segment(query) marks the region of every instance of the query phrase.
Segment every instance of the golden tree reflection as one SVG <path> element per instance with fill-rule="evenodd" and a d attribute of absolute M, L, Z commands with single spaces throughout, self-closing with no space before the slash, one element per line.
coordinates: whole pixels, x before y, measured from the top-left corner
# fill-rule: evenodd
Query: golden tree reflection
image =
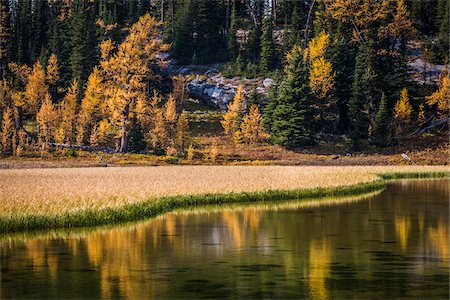
<path fill-rule="evenodd" d="M 402 215 L 400 215 L 395 218 L 395 225 L 397 236 L 397 238 L 403 251 L 406 251 L 408 246 L 408 240 L 411 224 L 409 217 Z"/>
<path fill-rule="evenodd" d="M 326 285 L 326 281 L 330 274 L 331 253 L 330 248 L 330 243 L 324 239 L 319 241 L 317 240 L 312 240 L 310 244 L 310 259 L 308 281 L 309 288 L 310 290 L 311 298 L 316 299 L 329 299 L 329 294 Z"/>

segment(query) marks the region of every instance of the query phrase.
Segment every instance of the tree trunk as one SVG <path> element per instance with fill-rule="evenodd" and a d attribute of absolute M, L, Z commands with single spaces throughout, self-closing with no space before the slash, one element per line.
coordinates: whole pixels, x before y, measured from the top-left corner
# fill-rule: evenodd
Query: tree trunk
<path fill-rule="evenodd" d="M 164 15 L 165 10 L 164 12 L 164 0 L 161 0 L 161 15 L 160 19 L 161 17 L 161 19 L 162 24 L 165 20 Z"/>
<path fill-rule="evenodd" d="M 305 29 L 304 42 L 304 49 L 306 49 L 308 41 L 309 31 L 309 25 L 314 5 L 316 1 L 317 0 L 313 0 L 310 7 L 307 18 L 307 21 Z"/>
<path fill-rule="evenodd" d="M 276 25 L 277 19 L 277 1 L 275 0 L 271 0 L 272 2 L 272 8 L 271 6 L 272 12 L 272 20 L 273 20 L 275 25 Z"/>
<path fill-rule="evenodd" d="M 122 153 L 127 153 L 128 151 L 128 127 L 127 129 L 129 114 L 129 105 L 127 105 L 124 110 L 122 117 L 121 131 L 122 131 L 121 135 L 121 139 L 119 152 Z"/>
<path fill-rule="evenodd" d="M 230 5 L 232 0 L 227 0 L 227 6 L 225 20 L 225 37 L 227 42 L 228 40 L 229 35 L 230 17 L 230 10 L 231 12 Z"/>
<path fill-rule="evenodd" d="M 23 108 L 20 106 L 16 106 L 17 113 L 16 126 L 16 131 L 18 131 L 23 128 Z"/>

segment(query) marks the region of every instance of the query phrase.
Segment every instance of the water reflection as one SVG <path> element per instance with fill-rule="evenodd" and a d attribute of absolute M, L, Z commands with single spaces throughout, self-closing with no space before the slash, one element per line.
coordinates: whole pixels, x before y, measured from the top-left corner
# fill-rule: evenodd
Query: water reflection
<path fill-rule="evenodd" d="M 258 205 L 222 207 L 211 206 L 189 211 L 177 212 L 145 222 L 118 227 L 0 236 L 1 298 L 139 298 L 158 297 L 171 298 L 226 297 L 265 298 L 362 298 L 387 297 L 448 298 L 449 263 L 449 225 L 448 204 L 449 180 L 397 182 L 380 194 L 359 198 L 304 202 L 267 203 Z"/>

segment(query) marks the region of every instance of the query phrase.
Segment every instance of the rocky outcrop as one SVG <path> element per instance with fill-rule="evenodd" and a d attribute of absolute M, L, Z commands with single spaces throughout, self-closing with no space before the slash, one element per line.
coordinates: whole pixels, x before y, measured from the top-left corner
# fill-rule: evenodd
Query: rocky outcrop
<path fill-rule="evenodd" d="M 224 111 L 226 110 L 229 102 L 233 100 L 236 91 L 232 88 L 226 87 L 221 87 L 218 85 L 206 83 L 208 82 L 204 80 L 196 79 L 191 81 L 187 85 L 188 90 L 191 97 L 202 100 L 209 105 L 216 107 Z"/>
<path fill-rule="evenodd" d="M 239 85 L 243 85 L 244 90 L 244 94 L 250 94 L 255 87 L 258 94 L 265 94 L 267 90 L 274 82 L 274 80 L 270 78 L 256 78 L 250 79 L 238 77 L 232 78 L 224 78 L 220 73 L 221 64 L 203 65 L 197 65 L 177 66 L 173 61 L 168 66 L 169 74 L 178 74 L 195 76 L 197 77 L 187 83 L 187 87 L 190 97 L 201 101 L 213 107 L 215 107 L 225 112 L 229 102 L 233 100 L 236 90 Z"/>

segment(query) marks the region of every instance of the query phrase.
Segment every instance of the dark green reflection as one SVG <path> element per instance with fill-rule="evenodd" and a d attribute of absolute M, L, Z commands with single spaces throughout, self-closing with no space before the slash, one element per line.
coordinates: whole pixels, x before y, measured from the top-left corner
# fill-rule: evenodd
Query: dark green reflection
<path fill-rule="evenodd" d="M 154 297 L 171 298 L 214 298 L 219 297 L 262 298 L 312 298 L 316 299 L 335 298 L 449 298 L 449 180 L 430 181 L 401 181 L 393 183 L 382 193 L 361 199 L 341 199 L 322 202 L 292 202 L 246 206 L 212 207 L 174 213 L 142 223 L 110 228 L 101 228 L 92 230 L 58 231 L 34 235 L 0 236 L 1 298 L 111 298 L 125 297 L 134 299 Z"/>

